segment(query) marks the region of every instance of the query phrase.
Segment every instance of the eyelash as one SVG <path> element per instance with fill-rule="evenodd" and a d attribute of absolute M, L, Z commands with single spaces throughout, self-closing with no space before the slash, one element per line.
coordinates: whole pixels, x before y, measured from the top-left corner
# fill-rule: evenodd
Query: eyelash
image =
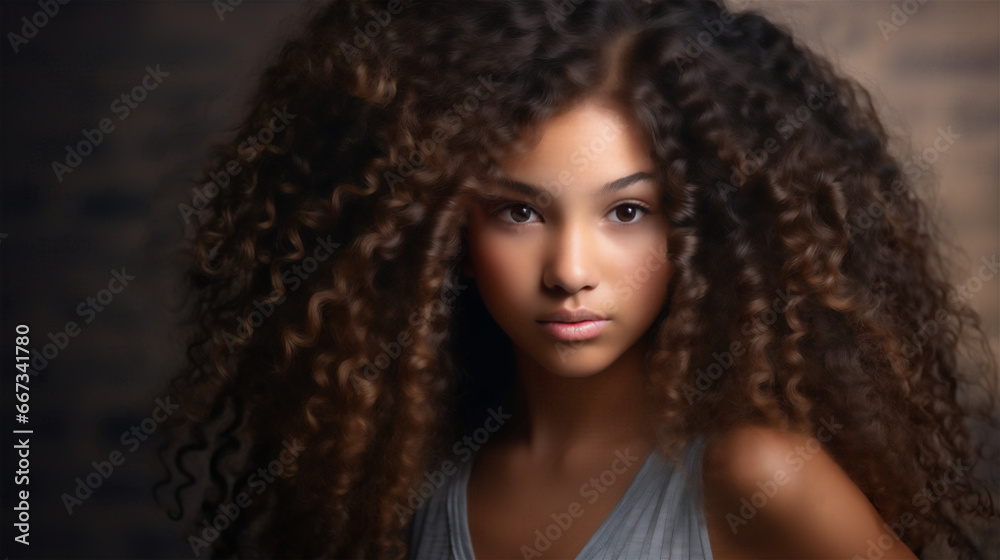
<path fill-rule="evenodd" d="M 535 222 L 516 222 L 503 219 L 500 215 L 513 208 L 523 207 L 540 216 L 540 213 L 529 204 L 520 202 L 511 202 L 507 203 L 502 203 L 494 208 L 491 212 L 491 215 L 499 220 L 506 225 L 515 225 L 513 226 L 527 225 Z M 636 201 L 628 201 L 617 205 L 610 211 L 613 212 L 619 208 L 626 206 L 638 208 L 647 216 L 653 213 L 651 209 L 647 204 Z M 639 218 L 630 222 L 613 222 L 623 225 L 631 225 L 640 223 L 643 218 Z"/>

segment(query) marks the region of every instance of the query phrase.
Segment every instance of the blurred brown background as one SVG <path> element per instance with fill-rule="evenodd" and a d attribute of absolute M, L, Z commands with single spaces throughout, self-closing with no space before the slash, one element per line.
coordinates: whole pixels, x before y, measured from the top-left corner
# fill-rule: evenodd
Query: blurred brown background
<path fill-rule="evenodd" d="M 0 46 L 0 221 L 0 269 L 3 364 L 10 364 L 14 325 L 27 322 L 32 330 L 32 348 L 39 350 L 72 319 L 83 327 L 32 380 L 31 546 L 12 545 L 10 432 L 3 430 L 3 556 L 50 558 L 193 557 L 187 537 L 152 501 L 149 488 L 161 473 L 155 458 L 156 437 L 129 451 L 120 436 L 151 416 L 181 355 L 172 328 L 171 302 L 176 301 L 176 274 L 169 257 L 184 228 L 177 204 L 189 201 L 191 183 L 208 145 L 236 123 L 257 75 L 283 38 L 295 32 L 306 2 L 244 1 L 219 17 L 211 1 L 112 2 L 71 0 L 15 52 L 8 38 L 40 10 L 38 2 L 0 2 L 0 30 L 8 40 Z M 1000 4 L 994 1 L 937 0 L 903 1 L 816 1 L 733 2 L 734 8 L 759 7 L 790 26 L 797 34 L 871 89 L 892 129 L 917 153 L 932 145 L 940 127 L 960 135 L 921 183 L 964 255 L 954 281 L 964 284 L 981 264 L 1000 253 L 998 178 Z M 65 146 L 82 141 L 82 129 L 94 129 L 108 116 L 116 128 L 59 183 L 51 162 L 65 160 Z M 126 460 L 70 515 L 61 498 L 115 451 L 123 452 Z M 984 283 L 971 299 L 1000 353 L 997 277 Z M 107 287 L 113 271 L 124 267 L 135 279 L 86 324 L 77 307 Z M 111 108 L 115 99 L 141 83 L 149 65 L 169 74 L 121 121 Z M 885 37 L 878 21 L 891 22 L 895 9 L 907 18 Z M 13 397 L 5 386 L 2 402 L 5 428 Z"/>

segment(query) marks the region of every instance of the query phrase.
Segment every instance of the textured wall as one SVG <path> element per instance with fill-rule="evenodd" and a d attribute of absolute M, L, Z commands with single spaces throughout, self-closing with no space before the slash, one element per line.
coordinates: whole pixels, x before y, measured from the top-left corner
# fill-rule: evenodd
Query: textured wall
<path fill-rule="evenodd" d="M 169 255 L 183 231 L 179 209 L 206 147 L 234 124 L 265 58 L 295 27 L 307 3 L 245 1 L 220 19 L 210 1 L 111 2 L 72 0 L 16 47 L 9 41 L 40 8 L 37 2 L 0 3 L 0 28 L 6 39 L 0 47 L 0 272 L 4 375 L 2 464 L 4 503 L 2 556 L 82 558 L 191 557 L 186 537 L 152 502 L 148 489 L 160 472 L 154 457 L 155 438 L 121 437 L 132 428 L 154 427 L 162 413 L 162 384 L 178 362 L 178 343 L 171 330 L 177 286 Z M 991 1 L 912 0 L 907 21 L 884 36 L 878 20 L 892 21 L 894 6 L 902 13 L 903 2 L 816 1 L 746 3 L 773 13 L 873 90 L 891 126 L 919 153 L 950 127 L 958 138 L 938 155 L 923 184 L 965 257 L 955 282 L 967 283 L 983 258 L 996 258 L 998 248 L 998 3 Z M 40 353 L 51 338 L 55 341 L 31 382 L 31 546 L 11 545 L 11 445 L 13 328 L 21 322 L 31 326 L 31 347 Z M 93 494 L 68 512 L 62 500 L 103 461 L 121 462 Z M 1000 325 L 996 277 L 972 295 L 996 346 Z M 53 170 L 53 160 L 68 164 L 65 147 L 85 140 L 82 130 L 100 129 L 102 121 L 109 133 L 67 173 Z M 129 108 L 119 96 L 142 84 L 149 67 L 160 74 L 146 78 L 145 98 Z M 129 285 L 118 291 L 124 266 Z"/>

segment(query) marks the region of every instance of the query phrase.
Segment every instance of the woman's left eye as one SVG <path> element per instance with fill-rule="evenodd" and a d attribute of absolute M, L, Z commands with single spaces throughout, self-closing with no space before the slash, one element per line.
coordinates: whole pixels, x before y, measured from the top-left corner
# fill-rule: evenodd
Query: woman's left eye
<path fill-rule="evenodd" d="M 618 206 L 610 212 L 622 223 L 634 223 L 638 221 L 640 213 L 649 214 L 650 212 L 649 208 L 639 203 L 626 203 Z"/>

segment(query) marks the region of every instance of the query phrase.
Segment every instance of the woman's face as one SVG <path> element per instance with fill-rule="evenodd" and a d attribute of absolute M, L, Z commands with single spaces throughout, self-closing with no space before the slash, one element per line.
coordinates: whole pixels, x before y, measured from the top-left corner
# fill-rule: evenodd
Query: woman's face
<path fill-rule="evenodd" d="M 507 162 L 502 169 L 506 180 L 491 185 L 491 193 L 472 207 L 468 227 L 469 271 L 474 277 L 485 305 L 519 351 L 555 375 L 584 376 L 603 371 L 630 349 L 637 349 L 664 304 L 670 271 L 667 255 L 668 226 L 662 214 L 659 190 L 651 175 L 653 167 L 640 138 L 619 112 L 594 101 L 587 101 L 543 123 L 539 144 Z M 582 317 L 558 317 L 559 312 L 591 311 L 599 319 L 584 321 Z"/>

